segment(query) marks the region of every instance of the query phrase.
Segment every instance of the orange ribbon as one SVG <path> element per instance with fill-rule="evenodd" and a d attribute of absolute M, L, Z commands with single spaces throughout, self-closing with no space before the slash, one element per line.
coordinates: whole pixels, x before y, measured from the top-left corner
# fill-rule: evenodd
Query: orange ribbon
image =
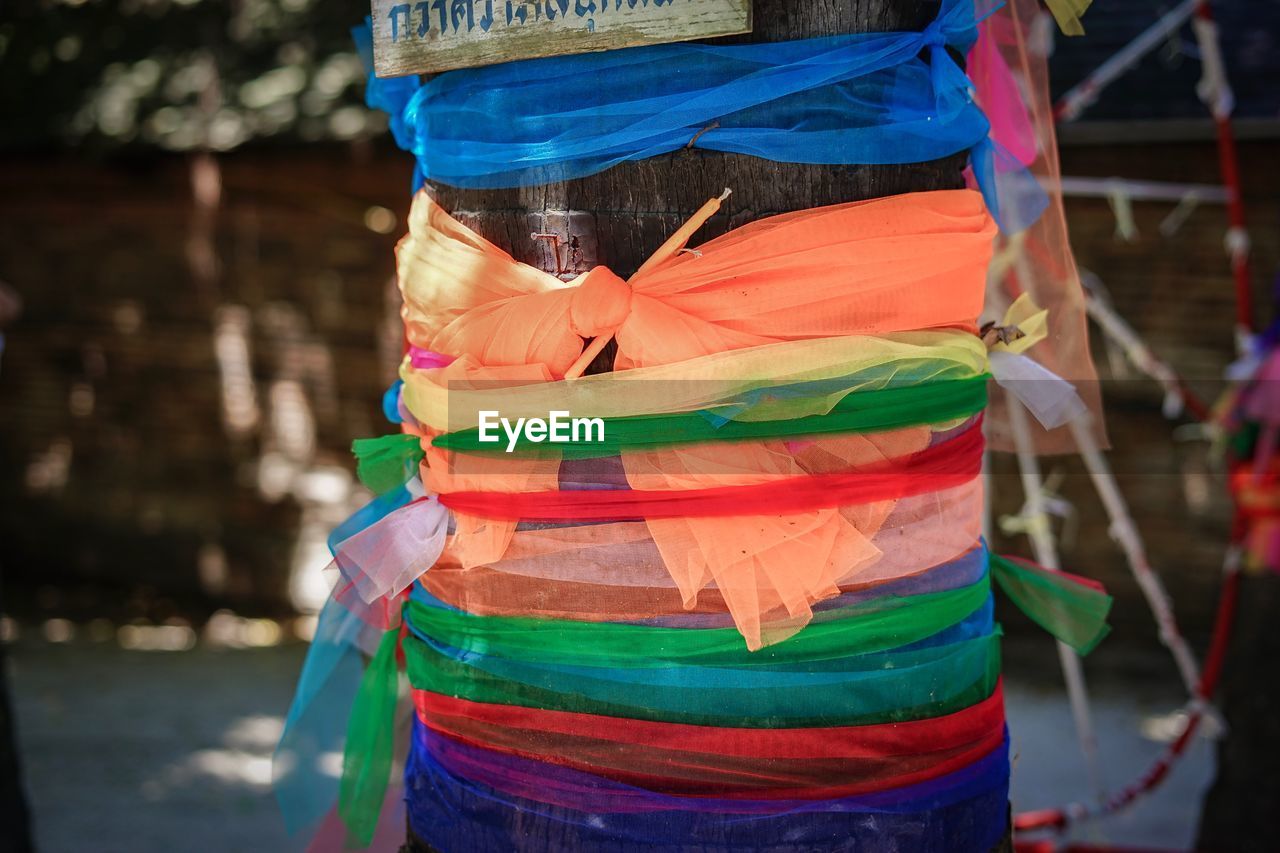
<path fill-rule="evenodd" d="M 620 347 L 614 369 L 674 363 L 714 353 L 782 341 L 939 328 L 976 329 L 995 226 L 976 191 L 959 190 L 918 193 L 812 209 L 764 218 L 708 242 L 696 252 L 681 252 L 695 231 L 719 209 L 721 199 L 710 200 L 627 281 L 605 267 L 597 267 L 568 283 L 515 259 L 445 213 L 424 191 L 414 200 L 409 233 L 396 249 L 407 336 L 413 345 L 490 367 L 543 366 L 554 379 L 576 376 L 613 335 Z"/>

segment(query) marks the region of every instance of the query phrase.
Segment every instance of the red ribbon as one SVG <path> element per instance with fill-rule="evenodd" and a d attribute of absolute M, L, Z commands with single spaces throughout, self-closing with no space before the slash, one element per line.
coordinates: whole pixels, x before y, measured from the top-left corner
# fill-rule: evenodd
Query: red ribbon
<path fill-rule="evenodd" d="M 420 690 L 411 693 L 420 718 L 428 726 L 452 738 L 487 749 L 567 766 L 655 791 L 691 796 L 766 799 L 824 799 L 877 791 L 920 782 L 962 769 L 1002 744 L 1005 724 L 1002 690 L 999 684 L 991 697 L 965 710 L 931 719 L 899 723 L 825 728 L 755 729 L 696 726 L 473 702 Z"/>
<path fill-rule="evenodd" d="M 783 515 L 819 509 L 897 499 L 957 487 L 979 476 L 984 445 L 981 418 L 957 437 L 904 458 L 882 462 L 848 472 L 790 477 L 756 485 L 684 490 L 620 490 L 544 491 L 520 493 L 463 491 L 440 495 L 439 502 L 457 512 L 489 519 L 513 521 L 620 521 L 684 517 L 725 517 L 751 515 Z"/>

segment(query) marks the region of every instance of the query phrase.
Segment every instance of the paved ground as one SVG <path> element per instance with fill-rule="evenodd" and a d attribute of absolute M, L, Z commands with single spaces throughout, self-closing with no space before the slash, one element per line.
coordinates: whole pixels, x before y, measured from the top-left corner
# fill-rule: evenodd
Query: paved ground
<path fill-rule="evenodd" d="M 214 649 L 199 645 L 187 651 L 127 651 L 112 640 L 53 643 L 25 630 L 10 651 L 20 741 L 40 851 L 94 851 L 98 853 L 149 853 L 153 851 L 289 851 L 269 790 L 270 755 L 280 729 L 304 649 L 299 643 L 255 649 Z M 1016 809 L 1041 807 L 1089 795 L 1066 701 L 1039 666 L 1022 665 L 1032 677 L 1019 677 L 1016 664 L 1007 678 L 1008 713 L 1015 749 L 1014 796 Z M 1158 751 L 1159 716 L 1178 705 L 1176 684 L 1140 684 L 1114 677 L 1094 679 L 1094 706 L 1101 735 L 1107 781 L 1115 786 L 1133 778 Z M 1081 839 L 1185 850 L 1193 837 L 1201 796 L 1213 773 L 1211 744 L 1201 741 L 1159 794 L 1127 814 L 1080 834 Z"/>

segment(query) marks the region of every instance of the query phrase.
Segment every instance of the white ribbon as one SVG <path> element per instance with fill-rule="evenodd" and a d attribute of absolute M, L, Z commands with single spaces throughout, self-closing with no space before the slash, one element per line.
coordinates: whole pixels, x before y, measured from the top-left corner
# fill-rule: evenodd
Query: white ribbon
<path fill-rule="evenodd" d="M 425 499 L 415 501 L 390 513 L 374 524 L 338 544 L 334 561 L 345 579 L 353 584 L 360 598 L 368 605 L 382 598 L 397 595 L 435 564 L 443 551 L 448 532 L 448 512 L 434 494 Z"/>
<path fill-rule="evenodd" d="M 1017 397 L 1046 429 L 1056 429 L 1087 413 L 1087 407 L 1073 385 L 1025 355 L 996 349 L 988 353 L 991 375 L 1000 386 Z"/>

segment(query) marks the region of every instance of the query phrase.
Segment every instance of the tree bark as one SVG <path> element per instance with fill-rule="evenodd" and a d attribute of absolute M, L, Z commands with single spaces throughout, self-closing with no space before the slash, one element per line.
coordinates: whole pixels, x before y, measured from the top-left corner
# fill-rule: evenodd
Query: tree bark
<path fill-rule="evenodd" d="M 27 853 L 33 849 L 16 738 L 12 709 L 9 699 L 4 641 L 0 639 L 0 853 Z"/>
<path fill-rule="evenodd" d="M 759 218 L 789 211 L 911 192 L 962 187 L 966 153 L 923 164 L 843 166 L 778 163 L 744 155 L 690 149 L 642 161 L 623 163 L 604 172 L 573 181 L 525 188 L 474 191 L 433 184 L 433 195 L 448 212 L 517 259 L 568 279 L 599 264 L 626 278 L 696 210 L 727 187 L 734 191 L 722 208 L 694 237 L 693 246 Z M 771 42 L 843 33 L 921 30 L 938 15 L 939 0 L 813 0 L 801 4 L 786 0 L 754 0 L 754 32 L 715 43 Z M 525 837 L 522 849 L 567 851 L 577 849 L 568 837 Z M 430 851 L 429 839 L 417 839 L 410 831 L 405 850 Z M 587 372 L 606 371 L 613 355 L 609 346 Z M 996 850 L 1010 849 L 1008 835 Z"/>

